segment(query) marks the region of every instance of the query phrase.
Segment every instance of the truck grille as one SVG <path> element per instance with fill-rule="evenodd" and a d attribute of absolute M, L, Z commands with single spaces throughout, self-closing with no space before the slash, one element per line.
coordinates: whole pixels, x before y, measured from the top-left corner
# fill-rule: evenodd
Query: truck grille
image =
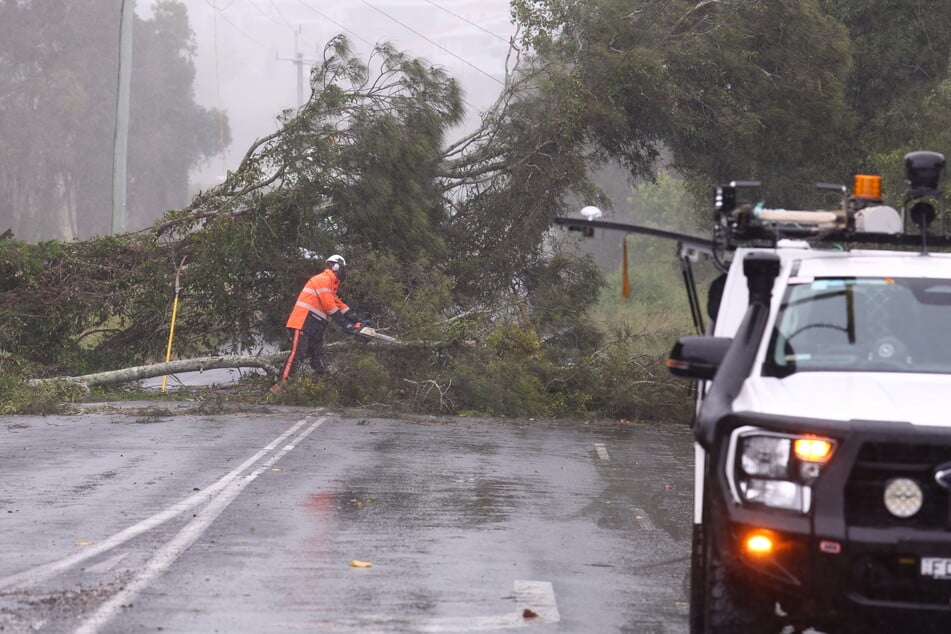
<path fill-rule="evenodd" d="M 949 515 L 949 491 L 935 482 L 934 471 L 937 466 L 951 462 L 951 445 L 933 445 L 890 443 L 866 443 L 860 451 L 847 483 L 845 493 L 845 511 L 847 524 L 852 526 L 879 527 L 899 526 L 926 529 L 951 529 Z M 884 488 L 887 482 L 895 477 L 906 477 L 916 480 L 924 492 L 924 504 L 921 510 L 912 517 L 904 519 L 895 517 L 888 512 L 883 503 Z"/>

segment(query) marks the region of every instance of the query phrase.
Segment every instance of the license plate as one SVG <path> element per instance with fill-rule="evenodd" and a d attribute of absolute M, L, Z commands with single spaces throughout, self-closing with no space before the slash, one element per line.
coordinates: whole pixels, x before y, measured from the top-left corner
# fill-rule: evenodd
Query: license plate
<path fill-rule="evenodd" d="M 920 561 L 920 574 L 923 576 L 938 579 L 951 579 L 951 558 L 922 557 Z"/>

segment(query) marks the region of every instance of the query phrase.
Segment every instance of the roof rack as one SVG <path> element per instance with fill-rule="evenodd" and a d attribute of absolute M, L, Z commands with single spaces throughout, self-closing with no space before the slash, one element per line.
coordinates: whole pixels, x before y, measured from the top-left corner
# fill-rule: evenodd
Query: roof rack
<path fill-rule="evenodd" d="M 907 188 L 900 211 L 882 204 L 880 175 L 856 174 L 851 192 L 844 184 L 816 183 L 817 188 L 839 192 L 843 201 L 839 208 L 830 210 L 795 210 L 765 207 L 765 201 L 742 204 L 737 203 L 738 190 L 760 188 L 760 181 L 735 181 L 715 187 L 713 237 L 709 239 L 631 224 L 595 220 L 595 213 L 582 218 L 555 218 L 554 223 L 591 236 L 595 228 L 600 228 L 647 235 L 675 240 L 694 252 L 708 255 L 732 251 L 741 246 L 776 246 L 782 239 L 796 239 L 814 243 L 855 244 L 888 247 L 919 247 L 926 253 L 929 246 L 951 249 L 951 235 L 945 226 L 944 194 L 940 187 L 946 158 L 938 152 L 919 151 L 906 154 L 904 158 Z M 930 231 L 930 225 L 939 218 L 938 231 Z M 934 202 L 940 206 L 940 212 L 935 210 Z"/>
<path fill-rule="evenodd" d="M 593 206 L 582 210 L 583 218 L 558 217 L 553 222 L 590 237 L 596 228 L 653 236 L 676 241 L 697 334 L 704 333 L 703 319 L 696 293 L 691 264 L 702 255 L 709 257 L 723 273 L 728 269 L 727 254 L 742 246 L 776 247 L 784 239 L 803 240 L 812 244 L 902 248 L 920 248 L 922 253 L 927 253 L 929 246 L 951 250 L 951 236 L 945 228 L 944 197 L 940 185 L 945 165 L 945 157 L 938 152 L 920 151 L 906 154 L 904 158 L 907 188 L 900 211 L 882 204 L 880 175 L 855 175 L 852 191 L 842 184 L 816 183 L 819 189 L 839 192 L 842 198 L 841 208 L 831 210 L 795 210 L 767 208 L 764 201 L 753 204 L 737 204 L 737 190 L 759 188 L 759 181 L 733 181 L 715 188 L 713 235 L 710 239 L 632 224 L 596 220 L 602 213 Z M 938 233 L 929 231 L 929 226 L 940 217 Z M 912 226 L 917 227 L 917 234 L 907 231 Z M 940 206 L 940 214 L 935 210 L 934 201 Z"/>
<path fill-rule="evenodd" d="M 860 244 L 873 246 L 906 247 L 919 247 L 926 253 L 929 246 L 951 248 L 951 235 L 945 230 L 944 203 L 940 182 L 945 165 L 944 155 L 934 152 L 918 151 L 905 155 L 906 181 L 908 185 L 900 212 L 882 203 L 880 176 L 862 174 L 856 175 L 851 193 L 843 184 L 817 183 L 819 189 L 838 191 L 842 197 L 841 207 L 833 210 L 795 210 L 767 208 L 763 200 L 754 204 L 737 204 L 737 191 L 761 186 L 758 181 L 735 181 L 715 188 L 713 238 L 716 252 L 730 251 L 740 246 L 774 246 L 782 239 L 798 239 L 813 243 Z M 928 230 L 935 218 L 940 218 L 938 233 Z M 941 208 L 939 215 L 932 201 L 937 201 Z"/>

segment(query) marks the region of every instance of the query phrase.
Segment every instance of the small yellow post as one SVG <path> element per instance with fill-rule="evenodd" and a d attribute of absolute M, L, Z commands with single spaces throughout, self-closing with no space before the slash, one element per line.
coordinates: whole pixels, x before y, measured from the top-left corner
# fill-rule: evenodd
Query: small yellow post
<path fill-rule="evenodd" d="M 165 361 L 167 364 L 170 360 L 175 326 L 177 314 L 177 309 L 179 298 L 180 288 L 180 279 L 181 271 L 187 257 L 185 255 L 176 271 L 175 284 L 175 290 L 169 337 Z M 162 383 L 162 393 L 166 392 L 167 381 L 168 375 L 164 375 Z"/>

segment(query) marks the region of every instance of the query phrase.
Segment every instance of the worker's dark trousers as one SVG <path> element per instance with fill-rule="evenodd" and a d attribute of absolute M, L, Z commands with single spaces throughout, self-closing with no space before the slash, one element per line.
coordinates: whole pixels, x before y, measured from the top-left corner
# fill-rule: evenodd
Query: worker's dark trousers
<path fill-rule="evenodd" d="M 309 358 L 311 368 L 318 374 L 326 371 L 322 359 L 322 351 L 324 335 L 328 322 L 310 314 L 306 318 L 302 329 L 287 328 L 291 341 L 291 349 L 282 372 L 281 380 L 285 381 L 296 372 L 305 356 Z"/>

